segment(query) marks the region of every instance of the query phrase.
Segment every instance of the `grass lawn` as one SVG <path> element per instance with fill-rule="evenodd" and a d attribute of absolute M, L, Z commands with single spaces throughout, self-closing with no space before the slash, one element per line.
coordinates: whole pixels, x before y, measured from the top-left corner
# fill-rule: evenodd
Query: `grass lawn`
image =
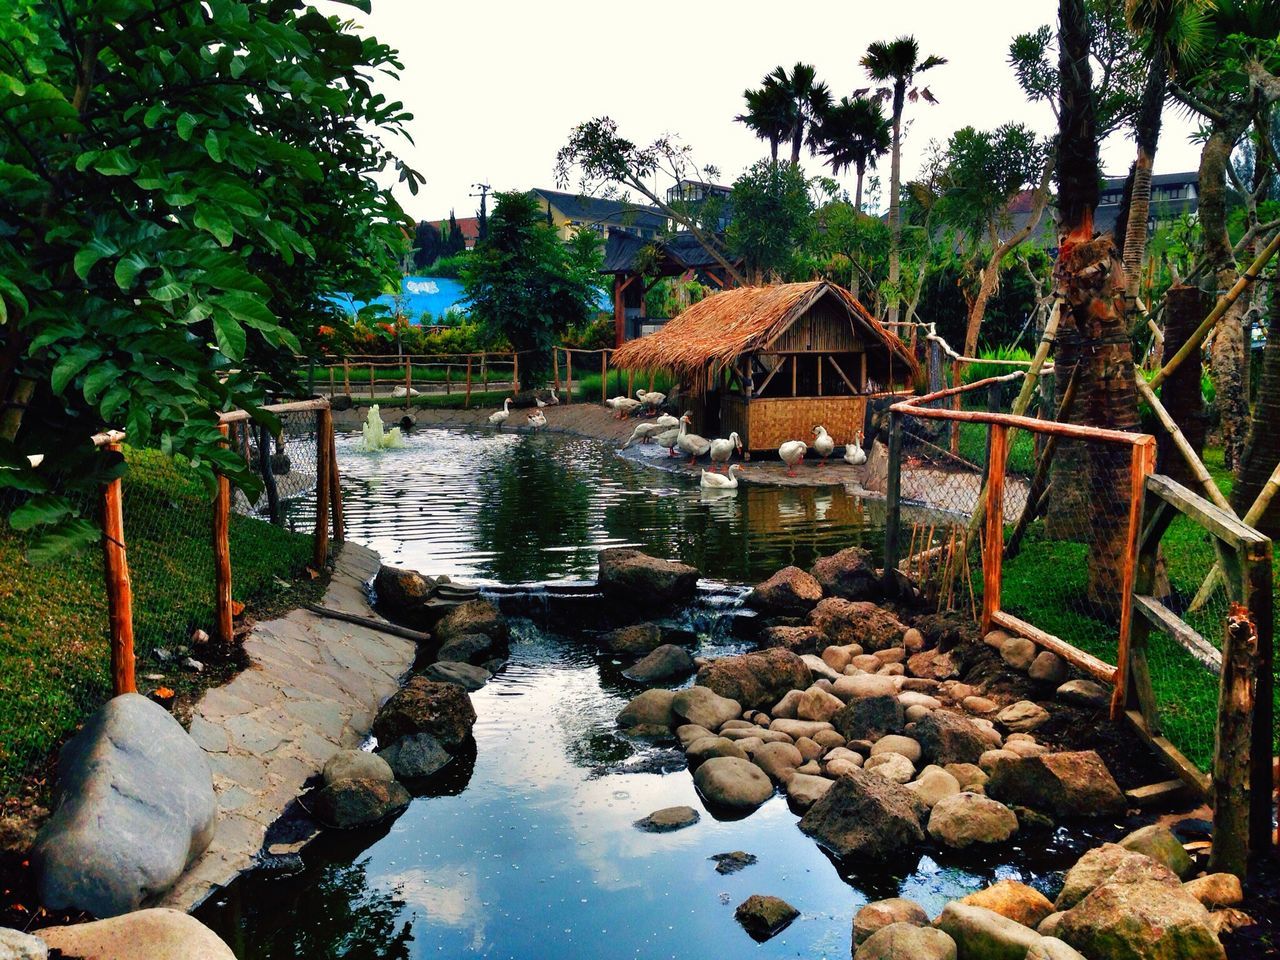
<path fill-rule="evenodd" d="M 24 559 L 24 539 L 0 527 L 0 731 L 0 800 L 34 790 L 37 800 L 43 791 L 38 779 L 54 749 L 109 695 L 109 656 L 101 552 L 94 547 L 47 566 L 33 566 Z M 134 599 L 135 641 L 140 689 L 163 683 L 186 697 L 219 678 L 218 658 L 193 649 L 193 656 L 210 660 L 211 668 L 198 676 L 152 658 L 154 648 L 184 645 L 197 627 L 212 633 L 213 603 L 210 501 L 202 486 L 173 461 L 155 451 L 128 450 L 124 506 L 126 538 Z M 230 523 L 234 598 L 246 604 L 247 615 L 260 619 L 318 597 L 321 587 L 304 572 L 311 557 L 311 538 L 233 512 Z M 144 674 L 163 673 L 163 681 L 147 682 Z"/>
<path fill-rule="evenodd" d="M 1115 663 L 1117 624 L 1109 618 L 1101 618 L 1085 603 L 1086 551 L 1085 544 L 1029 536 L 1020 554 L 1003 565 L 1002 605 L 1012 612 L 1108 662 Z M 1163 633 L 1151 632 L 1149 643 L 1149 663 L 1160 712 L 1162 732 L 1205 772 L 1212 761 L 1219 681 Z M 1221 586 L 1203 610 L 1192 612 L 1185 610 L 1215 558 L 1211 538 L 1186 517 L 1177 518 L 1162 541 L 1161 550 L 1173 595 L 1169 605 L 1211 642 L 1220 647 L 1227 604 Z M 1205 462 L 1220 489 L 1229 496 L 1234 477 L 1222 467 L 1222 450 L 1206 450 Z M 1275 596 L 1280 597 L 1280 578 Z"/>

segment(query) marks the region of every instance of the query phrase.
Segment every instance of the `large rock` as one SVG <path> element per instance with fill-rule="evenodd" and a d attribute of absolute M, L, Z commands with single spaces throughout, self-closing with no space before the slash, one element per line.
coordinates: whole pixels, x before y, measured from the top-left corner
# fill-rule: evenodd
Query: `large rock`
<path fill-rule="evenodd" d="M 738 701 L 744 709 L 768 709 L 790 690 L 808 688 L 812 675 L 799 656 L 785 650 L 774 648 L 769 650 L 715 659 L 699 669 L 696 684 L 710 689 L 721 696 Z"/>
<path fill-rule="evenodd" d="M 395 779 L 392 769 L 384 758 L 369 752 L 358 750 L 338 750 L 325 764 L 322 771 L 323 779 L 327 785 L 346 779 L 369 779 L 390 781 Z"/>
<path fill-rule="evenodd" d="M 857 856 L 874 864 L 886 864 L 924 842 L 924 832 L 920 823 L 927 809 L 912 792 L 887 778 L 852 767 L 836 780 L 834 786 L 810 808 L 800 822 L 800 829 L 838 855 L 845 857 Z"/>
<path fill-rule="evenodd" d="M 804 761 L 798 749 L 791 744 L 780 742 L 766 742 L 751 752 L 751 760 L 777 783 L 784 783 L 795 775 L 795 771 Z"/>
<path fill-rule="evenodd" d="M 805 616 L 823 597 L 822 587 L 815 578 L 798 567 L 788 566 L 781 569 L 768 579 L 754 587 L 744 600 L 748 606 L 771 616 Z"/>
<path fill-rule="evenodd" d="M 878 930 L 854 950 L 853 960 L 957 960 L 957 947 L 953 939 L 946 933 L 937 929 L 903 922 L 890 924 Z"/>
<path fill-rule="evenodd" d="M 831 597 L 837 597 L 852 601 L 874 600 L 881 595 L 881 585 L 869 552 L 861 548 L 850 547 L 830 556 L 818 559 L 810 570 L 814 580 L 821 585 L 821 590 Z"/>
<path fill-rule="evenodd" d="M 1007 803 L 1020 805 L 1047 812 L 1057 817 L 1114 815 L 1124 811 L 1126 802 L 1123 794 L 1098 754 L 1093 751 L 1078 751 L 1006 759 L 996 764 L 986 788 L 988 794 Z"/>
<path fill-rule="evenodd" d="M 1010 732 L 1023 733 L 1029 733 L 1041 726 L 1051 718 L 1049 712 L 1042 707 L 1032 701 L 1022 700 L 1001 709 L 994 720 Z"/>
<path fill-rule="evenodd" d="M 706 736 L 690 743 L 686 749 L 686 759 L 690 767 L 695 769 L 700 765 L 710 759 L 718 757 L 727 757 L 745 760 L 749 759 L 745 750 L 732 740 L 724 737 L 714 736 Z"/>
<path fill-rule="evenodd" d="M 624 672 L 624 676 L 632 680 L 644 683 L 654 683 L 682 678 L 692 673 L 697 668 L 693 659 L 682 647 L 671 644 L 664 644 L 657 647 L 639 661 Z"/>
<path fill-rule="evenodd" d="M 818 629 L 829 645 L 858 644 L 868 651 L 875 651 L 900 644 L 906 628 L 891 612 L 875 603 L 864 601 L 851 601 L 836 597 L 823 599 L 809 615 L 809 622 Z"/>
<path fill-rule="evenodd" d="M 917 722 L 912 735 L 921 745 L 923 758 L 928 762 L 940 766 L 957 763 L 976 764 L 984 752 L 990 748 L 990 742 L 976 723 L 965 717 L 938 709 Z"/>
<path fill-rule="evenodd" d="M 986 908 L 953 902 L 948 904 L 934 922 L 934 926 L 950 935 L 957 945 L 959 960 L 1024 960 L 1029 949 L 1042 939 L 1037 932 Z"/>
<path fill-rule="evenodd" d="M 845 708 L 844 701 L 823 689 L 816 687 L 812 687 L 802 693 L 796 705 L 796 711 L 797 719 L 815 721 L 830 722 L 834 716 Z"/>
<path fill-rule="evenodd" d="M 799 912 L 787 902 L 774 896 L 756 894 L 751 896 L 736 908 L 735 918 L 752 938 L 758 942 L 764 942 L 780 932 L 799 916 Z"/>
<path fill-rule="evenodd" d="M 1228 907 L 1237 905 L 1243 901 L 1243 891 L 1240 879 L 1229 873 L 1213 873 L 1187 881 L 1184 885 L 1184 890 L 1193 896 L 1208 908 Z"/>
<path fill-rule="evenodd" d="M 617 716 L 617 724 L 624 728 L 640 726 L 673 726 L 676 718 L 673 712 L 673 702 L 676 696 L 673 691 L 655 688 L 643 692 L 631 700 Z"/>
<path fill-rule="evenodd" d="M 1080 953 L 1064 942 L 1051 936 L 1042 936 L 1041 940 L 1028 949 L 1025 960 L 1089 960 Z"/>
<path fill-rule="evenodd" d="M 863 942 L 877 931 L 891 924 L 902 923 L 925 927 L 930 922 L 927 913 L 914 901 L 904 898 L 890 898 L 883 900 L 867 903 L 854 915 L 853 926 L 853 939 L 855 947 Z"/>
<path fill-rule="evenodd" d="M 906 786 L 914 792 L 928 808 L 932 809 L 941 799 L 961 793 L 961 787 L 956 777 L 945 770 L 935 765 L 930 765 L 921 770 L 917 778 Z"/>
<path fill-rule="evenodd" d="M 1025 884 L 1009 879 L 1004 879 L 988 887 L 962 898 L 960 902 L 967 905 L 986 908 L 1030 928 L 1034 929 L 1054 911 L 1054 905 L 1039 891 Z"/>
<path fill-rule="evenodd" d="M 213 837 L 218 809 L 209 765 L 204 753 L 165 709 L 137 693 L 115 697 L 88 719 L 81 731 L 63 746 L 58 763 L 59 804 L 37 839 L 32 855 L 41 902 L 50 909 L 84 910 L 103 918 L 136 910 L 145 899 L 166 892 Z"/>
<path fill-rule="evenodd" d="M 509 649 L 505 639 L 498 639 L 487 633 L 476 631 L 454 635 L 445 641 L 437 651 L 437 660 L 468 663 L 478 665 L 497 658 L 505 657 Z"/>
<path fill-rule="evenodd" d="M 415 615 L 430 597 L 435 585 L 416 571 L 383 565 L 379 570 L 374 580 L 374 584 L 378 605 L 390 615 L 402 617 Z"/>
<path fill-rule="evenodd" d="M 1121 847 L 1134 852 L 1145 854 L 1166 866 L 1181 878 L 1187 877 L 1191 872 L 1193 864 L 1189 855 L 1181 843 L 1168 827 L 1160 824 L 1152 824 L 1141 828 L 1127 835 L 1118 842 Z"/>
<path fill-rule="evenodd" d="M 1139 880 L 1131 883 L 1109 882 L 1099 887 L 1062 916 L 1055 929 L 1054 935 L 1087 956 L 1115 960 L 1225 960 L 1226 955 L 1214 929 L 1209 912 L 1200 902 L 1179 887 L 1153 881 Z"/>
<path fill-rule="evenodd" d="M 435 738 L 426 732 L 402 737 L 377 753 L 387 763 L 397 779 L 411 780 L 431 776 L 448 764 L 452 757 Z"/>
<path fill-rule="evenodd" d="M 812 654 L 818 647 L 822 637 L 817 629 L 808 625 L 775 625 L 763 629 L 758 636 L 757 646 L 762 649 L 782 648 L 798 654 Z"/>
<path fill-rule="evenodd" d="M 0 927 L 0 960 L 48 960 L 48 945 L 41 939 L 14 929 Z"/>
<path fill-rule="evenodd" d="M 603 593 L 612 599 L 634 605 L 642 604 L 647 607 L 691 599 L 695 594 L 700 572 L 695 568 L 683 563 L 655 558 L 631 548 L 616 547 L 600 551 L 598 580 Z"/>
<path fill-rule="evenodd" d="M 1111 690 L 1093 681 L 1085 679 L 1076 679 L 1068 681 L 1057 688 L 1055 695 L 1058 700 L 1076 706 L 1088 708 L 1101 709 L 1109 705 L 1111 697 Z"/>
<path fill-rule="evenodd" d="M 35 931 L 49 948 L 60 951 L 64 957 L 90 958 L 97 960 L 235 960 L 235 954 L 215 933 L 187 913 L 171 909 L 146 909 L 118 917 L 70 926 L 50 927 Z"/>
<path fill-rule="evenodd" d="M 717 731 L 725 723 L 741 716 L 744 707 L 736 700 L 721 696 L 705 686 L 694 686 L 674 693 L 670 707 L 675 717 L 687 723 L 701 726 L 711 731 Z"/>
<path fill-rule="evenodd" d="M 672 832 L 696 824 L 700 819 L 700 815 L 691 807 L 682 805 L 660 809 L 637 821 L 633 825 L 644 832 L 657 833 Z"/>
<path fill-rule="evenodd" d="M 352 829 L 372 825 L 401 812 L 409 805 L 411 798 L 406 789 L 395 781 L 367 779 L 343 779 L 327 785 L 312 797 L 311 809 L 318 820 L 328 826 L 339 829 Z"/>
<path fill-rule="evenodd" d="M 480 689 L 493 676 L 488 669 L 465 662 L 441 660 L 429 665 L 422 671 L 422 675 L 430 680 L 455 684 L 470 692 Z"/>
<path fill-rule="evenodd" d="M 437 637 L 444 641 L 469 634 L 486 634 L 504 646 L 509 634 L 508 624 L 496 606 L 488 600 L 476 599 L 456 605 L 437 623 L 434 632 Z M 460 659 L 456 657 L 446 658 L 442 656 L 441 659 Z"/>
<path fill-rule="evenodd" d="M 845 701 L 849 701 L 877 696 L 896 696 L 901 687 L 902 678 L 892 676 L 872 674 L 855 674 L 841 677 L 832 684 L 832 692 Z"/>
<path fill-rule="evenodd" d="M 625 626 L 605 633 L 600 637 L 600 644 L 607 651 L 622 655 L 642 656 L 662 645 L 662 630 L 657 624 L 647 622 Z"/>
<path fill-rule="evenodd" d="M 1163 864 L 1141 853 L 1130 851 L 1116 844 L 1106 843 L 1088 851 L 1068 870 L 1054 906 L 1059 911 L 1069 910 L 1080 902 L 1091 892 L 1114 878 L 1120 882 L 1155 882 L 1170 886 L 1180 886 L 1178 876 Z"/>
<path fill-rule="evenodd" d="M 798 773 L 792 775 L 785 783 L 787 798 L 794 808 L 802 812 L 807 810 L 830 789 L 834 781 L 822 776 Z"/>
<path fill-rule="evenodd" d="M 751 810 L 761 805 L 774 794 L 774 785 L 765 773 L 749 761 L 726 756 L 710 758 L 700 765 L 694 775 L 694 782 L 699 791 L 709 804 L 732 809 Z"/>
<path fill-rule="evenodd" d="M 847 740 L 865 739 L 874 741 L 888 734 L 900 734 L 905 724 L 904 707 L 895 695 L 888 694 L 854 698 L 841 710 L 829 719 L 833 727 Z"/>
<path fill-rule="evenodd" d="M 421 676 L 414 676 L 384 704 L 374 721 L 371 731 L 381 744 L 390 744 L 402 737 L 417 733 L 429 733 L 447 750 L 454 753 L 467 740 L 477 719 L 474 708 L 466 691 L 456 684 L 433 681 Z"/>
<path fill-rule="evenodd" d="M 933 806 L 928 822 L 928 832 L 936 840 L 954 848 L 964 848 L 974 844 L 991 844 L 1005 841 L 1018 831 L 1018 820 L 1012 810 L 997 801 L 973 792 L 962 792 L 942 799 Z"/>

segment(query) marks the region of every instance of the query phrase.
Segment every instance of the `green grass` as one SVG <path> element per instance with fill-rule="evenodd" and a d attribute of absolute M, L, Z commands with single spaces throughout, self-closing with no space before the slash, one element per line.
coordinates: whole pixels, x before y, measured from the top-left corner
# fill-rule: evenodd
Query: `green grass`
<path fill-rule="evenodd" d="M 24 790 L 45 766 L 50 753 L 109 695 L 109 650 L 101 552 L 93 547 L 47 566 L 32 566 L 24 557 L 25 539 L 0 527 L 0 731 L 0 800 Z M 164 684 L 186 695 L 220 676 L 216 668 L 198 678 L 151 659 L 151 650 L 184 644 L 197 626 L 211 633 L 214 607 L 211 546 L 211 505 L 203 487 L 174 461 L 155 451 L 129 450 L 124 489 L 125 530 L 134 599 L 133 613 L 140 689 L 147 687 L 143 674 L 164 673 Z M 246 604 L 246 613 L 259 619 L 318 596 L 320 587 L 304 573 L 311 556 L 311 538 L 232 512 L 230 528 L 234 598 Z"/>

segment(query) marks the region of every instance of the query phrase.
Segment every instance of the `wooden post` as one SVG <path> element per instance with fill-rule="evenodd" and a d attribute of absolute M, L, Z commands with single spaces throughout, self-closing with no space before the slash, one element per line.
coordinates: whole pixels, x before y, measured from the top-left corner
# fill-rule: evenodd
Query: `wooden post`
<path fill-rule="evenodd" d="M 472 357 L 469 353 L 467 357 L 465 390 L 464 409 L 469 409 L 471 393 L 472 371 Z"/>
<path fill-rule="evenodd" d="M 987 389 L 987 408 L 989 412 L 999 413 L 1002 400 L 1002 383 L 997 382 L 989 385 Z M 988 432 L 986 439 L 983 467 L 983 484 L 985 485 L 990 475 L 992 433 Z"/>
<path fill-rule="evenodd" d="M 1256 859 L 1269 850 L 1272 842 L 1271 805 L 1274 794 L 1272 751 L 1272 734 L 1275 722 L 1274 707 L 1274 626 L 1272 583 L 1273 544 L 1268 542 L 1256 547 L 1248 547 L 1242 561 L 1242 595 L 1257 638 L 1253 664 L 1255 684 L 1252 728 L 1249 825 L 1251 855 Z M 1224 668 L 1227 659 L 1224 651 Z"/>
<path fill-rule="evenodd" d="M 648 387 L 648 392 L 653 392 L 655 385 L 655 371 L 651 369 L 649 372 Z"/>
<path fill-rule="evenodd" d="M 488 374 L 487 359 L 487 352 L 481 352 L 481 368 L 482 392 L 487 393 Z"/>
<path fill-rule="evenodd" d="M 451 374 L 452 364 L 447 362 L 446 362 L 445 367 L 446 379 L 445 377 L 446 395 L 451 395 Z"/>
<path fill-rule="evenodd" d="M 229 644 L 233 640 L 232 575 L 229 542 L 229 521 L 231 496 L 229 479 L 219 472 L 216 476 L 216 496 L 214 501 L 213 532 L 213 542 L 215 573 L 215 605 L 216 617 L 215 632 L 220 642 Z M 218 427 L 225 438 L 228 434 L 228 425 L 224 423 Z"/>
<path fill-rule="evenodd" d="M 272 459 L 272 434 L 266 425 L 260 424 L 258 428 L 258 449 L 259 471 L 263 481 L 268 503 L 268 514 L 271 523 L 279 525 L 282 521 L 282 517 L 278 490 L 274 475 Z"/>
<path fill-rule="evenodd" d="M 519 352 L 513 352 L 513 395 L 518 394 L 520 390 L 519 361 Z"/>
<path fill-rule="evenodd" d="M 335 368 L 330 364 L 328 368 L 329 376 L 329 382 L 330 398 L 336 394 L 336 373 Z"/>
<path fill-rule="evenodd" d="M 344 512 L 340 484 L 340 473 L 336 453 L 336 442 L 334 430 L 330 418 L 329 431 L 329 499 L 332 516 L 332 538 L 337 543 L 345 543 L 345 525 Z"/>
<path fill-rule="evenodd" d="M 796 354 L 792 354 L 789 356 L 791 368 L 791 395 L 794 399 L 797 395 L 797 376 L 798 358 Z"/>
<path fill-rule="evenodd" d="M 950 440 L 950 453 L 954 456 L 959 456 L 961 422 L 953 421 L 951 425 Z M 958 360 L 954 360 L 952 367 L 952 389 L 961 386 L 962 374 L 962 363 Z M 961 399 L 960 394 L 956 393 L 953 399 L 953 406 L 958 412 L 961 408 Z"/>
<path fill-rule="evenodd" d="M 627 396 L 632 396 L 634 391 L 634 370 L 628 370 L 627 389 Z"/>
<path fill-rule="evenodd" d="M 1254 684 L 1258 639 L 1255 625 L 1251 622 L 1247 608 L 1234 604 L 1226 622 L 1222 658 L 1216 739 L 1212 773 L 1213 793 L 1213 842 L 1209 863 L 1209 872 L 1226 872 L 1244 878 L 1248 864 L 1250 831 L 1250 777 L 1252 770 L 1253 713 L 1255 706 Z M 1267 790 L 1267 832 L 1270 833 L 1269 794 Z M 1267 729 L 1268 753 L 1270 749 L 1270 733 Z"/>
<path fill-rule="evenodd" d="M 317 479 L 316 512 L 314 535 L 313 564 L 318 572 L 322 569 L 328 558 L 328 515 L 332 469 L 329 462 L 333 445 L 332 436 L 333 432 L 331 410 L 326 407 L 317 411 L 316 435 L 317 453 Z"/>
<path fill-rule="evenodd" d="M 406 357 L 405 372 L 406 370 L 405 383 L 405 406 L 407 410 L 411 405 L 412 379 L 412 363 L 410 359 Z"/>
<path fill-rule="evenodd" d="M 375 369 L 374 364 L 370 363 L 369 366 L 369 372 L 370 376 L 369 381 L 369 396 L 371 400 L 375 398 Z"/>
<path fill-rule="evenodd" d="M 608 357 L 608 351 L 602 348 L 601 351 L 601 402 L 604 402 L 607 398 Z"/>
<path fill-rule="evenodd" d="M 348 359 L 344 357 L 343 362 L 344 386 L 344 391 L 347 396 L 351 395 L 350 370 L 350 364 Z"/>
<path fill-rule="evenodd" d="M 819 354 L 817 356 L 817 395 L 822 398 L 823 392 L 823 355 Z"/>
<path fill-rule="evenodd" d="M 1133 445 L 1131 452 L 1128 522 L 1121 580 L 1121 600 L 1117 657 L 1117 676 L 1111 702 L 1111 718 L 1118 721 L 1123 716 L 1128 691 L 1131 660 L 1131 643 L 1133 624 L 1133 600 L 1138 563 L 1139 539 L 1147 477 L 1155 468 L 1156 448 L 1154 438 L 1149 438 L 1147 442 Z"/>
<path fill-rule="evenodd" d="M 888 457 L 886 487 L 886 517 L 883 578 L 887 591 L 896 594 L 897 584 L 896 572 L 899 558 L 899 528 L 901 520 L 901 467 L 903 414 L 891 408 L 888 429 Z"/>
<path fill-rule="evenodd" d="M 559 353 L 561 348 L 553 348 L 553 385 L 556 390 L 559 390 L 561 386 L 560 376 Z"/>
<path fill-rule="evenodd" d="M 984 634 L 992 629 L 992 617 L 1000 609 L 1003 548 L 1003 508 L 1008 435 L 1008 426 L 993 423 L 989 428 L 987 479 L 987 501 L 985 505 L 985 534 L 983 546 L 983 601 L 981 619 L 981 628 Z"/>
<path fill-rule="evenodd" d="M 118 476 L 102 488 L 101 517 L 103 537 L 104 564 L 111 648 L 111 668 L 114 696 L 136 691 L 131 579 L 128 567 L 122 505 L 122 479 Z M 120 442 L 111 441 L 106 448 L 119 454 Z"/>
<path fill-rule="evenodd" d="M 566 396 L 564 401 L 567 405 L 572 402 L 573 398 L 572 355 L 571 351 L 566 349 Z"/>

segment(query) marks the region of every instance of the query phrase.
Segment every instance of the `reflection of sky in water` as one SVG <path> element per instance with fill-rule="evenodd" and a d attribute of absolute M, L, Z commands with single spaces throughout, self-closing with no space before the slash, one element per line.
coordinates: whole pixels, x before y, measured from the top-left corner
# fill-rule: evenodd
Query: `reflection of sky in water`
<path fill-rule="evenodd" d="M 478 714 L 476 766 L 462 794 L 419 798 L 368 850 L 330 850 L 322 840 L 304 874 L 290 878 L 249 877 L 202 911 L 200 917 L 228 936 L 242 960 L 307 956 L 389 960 L 460 955 L 510 958 L 643 957 L 707 958 L 728 956 L 832 958 L 849 956 L 850 921 L 857 907 L 872 898 L 909 895 L 936 913 L 945 901 L 1004 877 L 1034 879 L 1022 866 L 940 864 L 929 857 L 899 865 L 902 875 L 844 877 L 813 841 L 801 834 L 784 798 L 778 795 L 746 819 L 720 823 L 704 810 L 688 773 L 625 772 L 625 765 L 604 766 L 606 759 L 633 751 L 637 761 L 660 749 L 618 739 L 612 719 L 634 690 L 617 676 L 617 667 L 566 641 L 545 638 L 520 620 L 511 665 L 473 698 Z M 402 950 L 387 950 L 382 926 L 355 937 L 352 924 L 309 908 L 332 899 L 331 887 L 354 856 L 364 870 L 361 889 L 342 893 L 358 914 L 380 904 L 390 917 L 386 930 L 409 924 L 413 940 Z M 754 945 L 733 919 L 733 908 L 753 892 L 781 895 L 802 911 L 802 918 L 765 945 Z M 686 803 L 703 813 L 700 824 L 659 836 L 638 831 L 631 824 L 657 808 Z M 732 876 L 717 875 L 709 856 L 735 850 L 754 852 L 760 862 Z M 1029 844 L 1028 855 L 1044 863 L 1043 838 Z"/>

